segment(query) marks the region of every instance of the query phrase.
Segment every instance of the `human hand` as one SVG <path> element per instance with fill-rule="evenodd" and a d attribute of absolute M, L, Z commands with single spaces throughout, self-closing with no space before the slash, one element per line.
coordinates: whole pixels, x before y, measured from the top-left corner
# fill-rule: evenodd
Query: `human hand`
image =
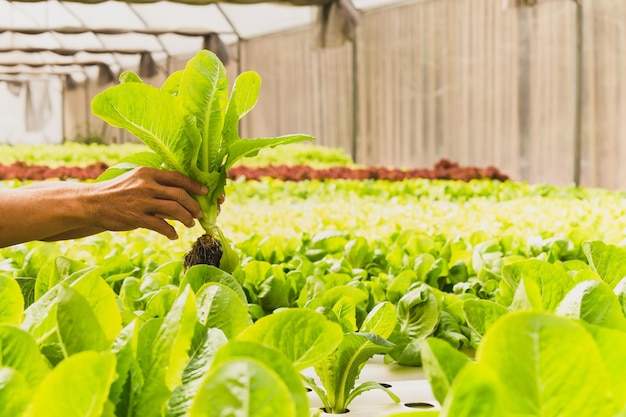
<path fill-rule="evenodd" d="M 194 227 L 195 219 L 203 217 L 199 203 L 189 193 L 204 195 L 209 191 L 204 185 L 177 172 L 159 170 L 154 168 L 140 167 L 113 179 L 97 183 L 92 183 L 86 205 L 87 217 L 92 226 L 105 230 L 122 231 L 144 228 L 153 230 L 164 235 L 170 239 L 178 238 L 175 228 L 164 220 L 176 220 L 188 227 Z"/>

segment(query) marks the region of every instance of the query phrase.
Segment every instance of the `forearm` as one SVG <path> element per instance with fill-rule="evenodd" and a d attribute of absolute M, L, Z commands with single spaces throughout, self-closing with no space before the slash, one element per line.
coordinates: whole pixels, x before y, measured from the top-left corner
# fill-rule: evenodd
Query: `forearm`
<path fill-rule="evenodd" d="M 58 234 L 57 234 L 43 238 L 41 240 L 50 242 L 63 240 L 76 239 L 100 233 L 106 230 L 94 227 L 81 227 Z"/>
<path fill-rule="evenodd" d="M 141 167 L 107 181 L 91 183 L 67 182 L 41 182 L 0 193 L 0 247 L 32 240 L 58 240 L 82 237 L 103 231 L 126 231 L 141 228 L 153 230 L 173 239 L 177 238 L 176 229 L 165 220 L 176 220 L 188 227 L 193 227 L 196 219 L 202 217 L 201 207 L 189 193 L 205 194 L 209 191 L 200 183 L 178 173 Z"/>
<path fill-rule="evenodd" d="M 83 228 L 88 226 L 84 209 L 84 200 L 87 195 L 84 191 L 85 184 L 75 183 L 62 183 L 44 183 L 3 191 L 0 195 L 0 247 L 10 246 L 14 244 L 32 240 L 45 240 L 57 235 L 61 236 L 71 231 Z"/>

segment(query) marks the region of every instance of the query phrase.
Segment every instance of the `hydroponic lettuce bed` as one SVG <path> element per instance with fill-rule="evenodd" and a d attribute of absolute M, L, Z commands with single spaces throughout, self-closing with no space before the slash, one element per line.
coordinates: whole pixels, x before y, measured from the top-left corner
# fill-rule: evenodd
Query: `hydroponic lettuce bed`
<path fill-rule="evenodd" d="M 305 416 L 342 403 L 354 416 L 417 415 L 466 416 L 622 416 L 626 397 L 626 355 L 621 347 L 626 341 L 626 251 L 621 247 L 626 226 L 623 193 L 486 181 L 337 181 L 297 183 L 265 180 L 230 183 L 220 222 L 241 256 L 241 267 L 230 274 L 203 265 L 183 272 L 181 258 L 196 231 L 180 230 L 181 239 L 174 243 L 148 232 L 108 233 L 70 242 L 26 244 L 3 249 L 0 268 L 0 334 L 3 361 L 0 370 L 0 416 L 218 416 L 234 409 L 246 416 Z M 433 408 L 410 408 L 406 403 L 426 403 Z M 304 390 L 315 382 L 318 392 Z M 4 182 L 4 187 L 21 185 L 16 182 Z"/>

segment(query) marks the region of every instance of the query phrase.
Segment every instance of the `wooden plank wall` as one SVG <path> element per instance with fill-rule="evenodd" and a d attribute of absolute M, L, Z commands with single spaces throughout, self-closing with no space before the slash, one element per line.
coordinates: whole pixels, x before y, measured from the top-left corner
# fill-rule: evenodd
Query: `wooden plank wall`
<path fill-rule="evenodd" d="M 352 59 L 351 45 L 347 44 L 339 48 L 321 49 L 315 46 L 313 30 L 306 29 L 247 41 L 242 46 L 242 68 L 256 71 L 261 75 L 262 81 L 259 100 L 256 106 L 242 121 L 242 133 L 247 137 L 264 137 L 296 133 L 305 133 L 316 137 L 320 145 L 343 148 L 347 152 L 351 152 L 354 113 Z"/>
<path fill-rule="evenodd" d="M 623 162 L 626 157 L 626 130 L 622 128 L 626 118 L 626 60 L 623 56 L 626 44 L 626 6 L 621 0 L 584 0 L 584 59 L 585 71 L 583 120 L 582 175 L 582 185 L 626 189 L 626 166 Z"/>
<path fill-rule="evenodd" d="M 246 129 L 266 135 L 302 131 L 316 135 L 320 144 L 342 147 L 355 155 L 359 163 L 411 167 L 429 167 L 442 158 L 477 166 L 495 165 L 516 180 L 567 185 L 574 183 L 576 148 L 575 140 L 577 75 L 576 60 L 576 6 L 572 0 L 543 1 L 536 7 L 502 9 L 502 0 L 432 0 L 409 2 L 399 6 L 369 11 L 361 17 L 356 42 L 358 72 L 352 77 L 353 57 L 351 45 L 336 49 L 321 50 L 313 48 L 313 31 L 309 29 L 247 41 L 243 49 L 245 68 L 261 69 L 264 82 L 259 107 L 247 117 Z M 584 19 L 582 144 L 581 155 L 581 183 L 586 186 L 626 189 L 626 146 L 620 123 L 626 120 L 626 60 L 621 53 L 626 44 L 626 6 L 622 0 L 583 0 Z M 357 86 L 356 146 L 353 150 L 353 109 L 354 82 Z"/>
<path fill-rule="evenodd" d="M 263 81 L 258 105 L 242 121 L 243 137 L 261 137 L 301 132 L 316 136 L 320 145 L 343 148 L 361 164 L 413 167 L 430 167 L 443 157 L 467 165 L 498 167 L 514 179 L 534 183 L 573 184 L 575 176 L 576 145 L 575 141 L 577 76 L 576 61 L 576 6 L 573 0 L 543 0 L 533 8 L 502 8 L 502 0 L 413 0 L 397 6 L 367 11 L 360 19 L 355 43 L 336 48 L 320 49 L 315 46 L 315 29 L 306 28 L 244 41 L 240 46 L 242 62 L 229 65 L 229 76 L 234 77 L 238 69 L 259 71 Z M 582 0 L 583 26 L 582 140 L 580 154 L 581 185 L 626 190 L 626 129 L 621 128 L 626 121 L 626 3 L 622 0 Z M 67 93 L 66 106 L 67 113 L 85 96 L 83 91 Z M 88 116 L 80 111 L 74 122 L 83 123 Z M 98 129 L 97 122 L 92 119 L 91 129 Z M 92 86 L 89 91 L 92 97 L 97 89 Z M 66 131 L 73 121 L 66 119 Z"/>

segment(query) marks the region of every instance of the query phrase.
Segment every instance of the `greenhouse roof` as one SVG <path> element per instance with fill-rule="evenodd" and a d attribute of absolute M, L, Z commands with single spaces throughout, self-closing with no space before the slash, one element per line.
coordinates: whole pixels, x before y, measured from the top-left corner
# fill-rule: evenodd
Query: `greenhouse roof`
<path fill-rule="evenodd" d="M 400 2 L 397 0 L 310 0 L 283 0 L 279 2 L 265 2 L 261 0 L 188 0 L 166 1 L 141 0 L 119 1 L 86 0 L 66 1 L 50 0 L 44 1 L 0 0 L 0 80 L 18 80 L 42 76 L 84 73 L 86 67 L 107 68 L 117 71 L 129 68 L 138 68 L 144 60 L 164 62 L 171 58 L 187 58 L 200 49 L 222 44 L 232 44 L 238 41 L 311 25 L 317 21 L 320 9 L 338 6 L 353 12 Z"/>

